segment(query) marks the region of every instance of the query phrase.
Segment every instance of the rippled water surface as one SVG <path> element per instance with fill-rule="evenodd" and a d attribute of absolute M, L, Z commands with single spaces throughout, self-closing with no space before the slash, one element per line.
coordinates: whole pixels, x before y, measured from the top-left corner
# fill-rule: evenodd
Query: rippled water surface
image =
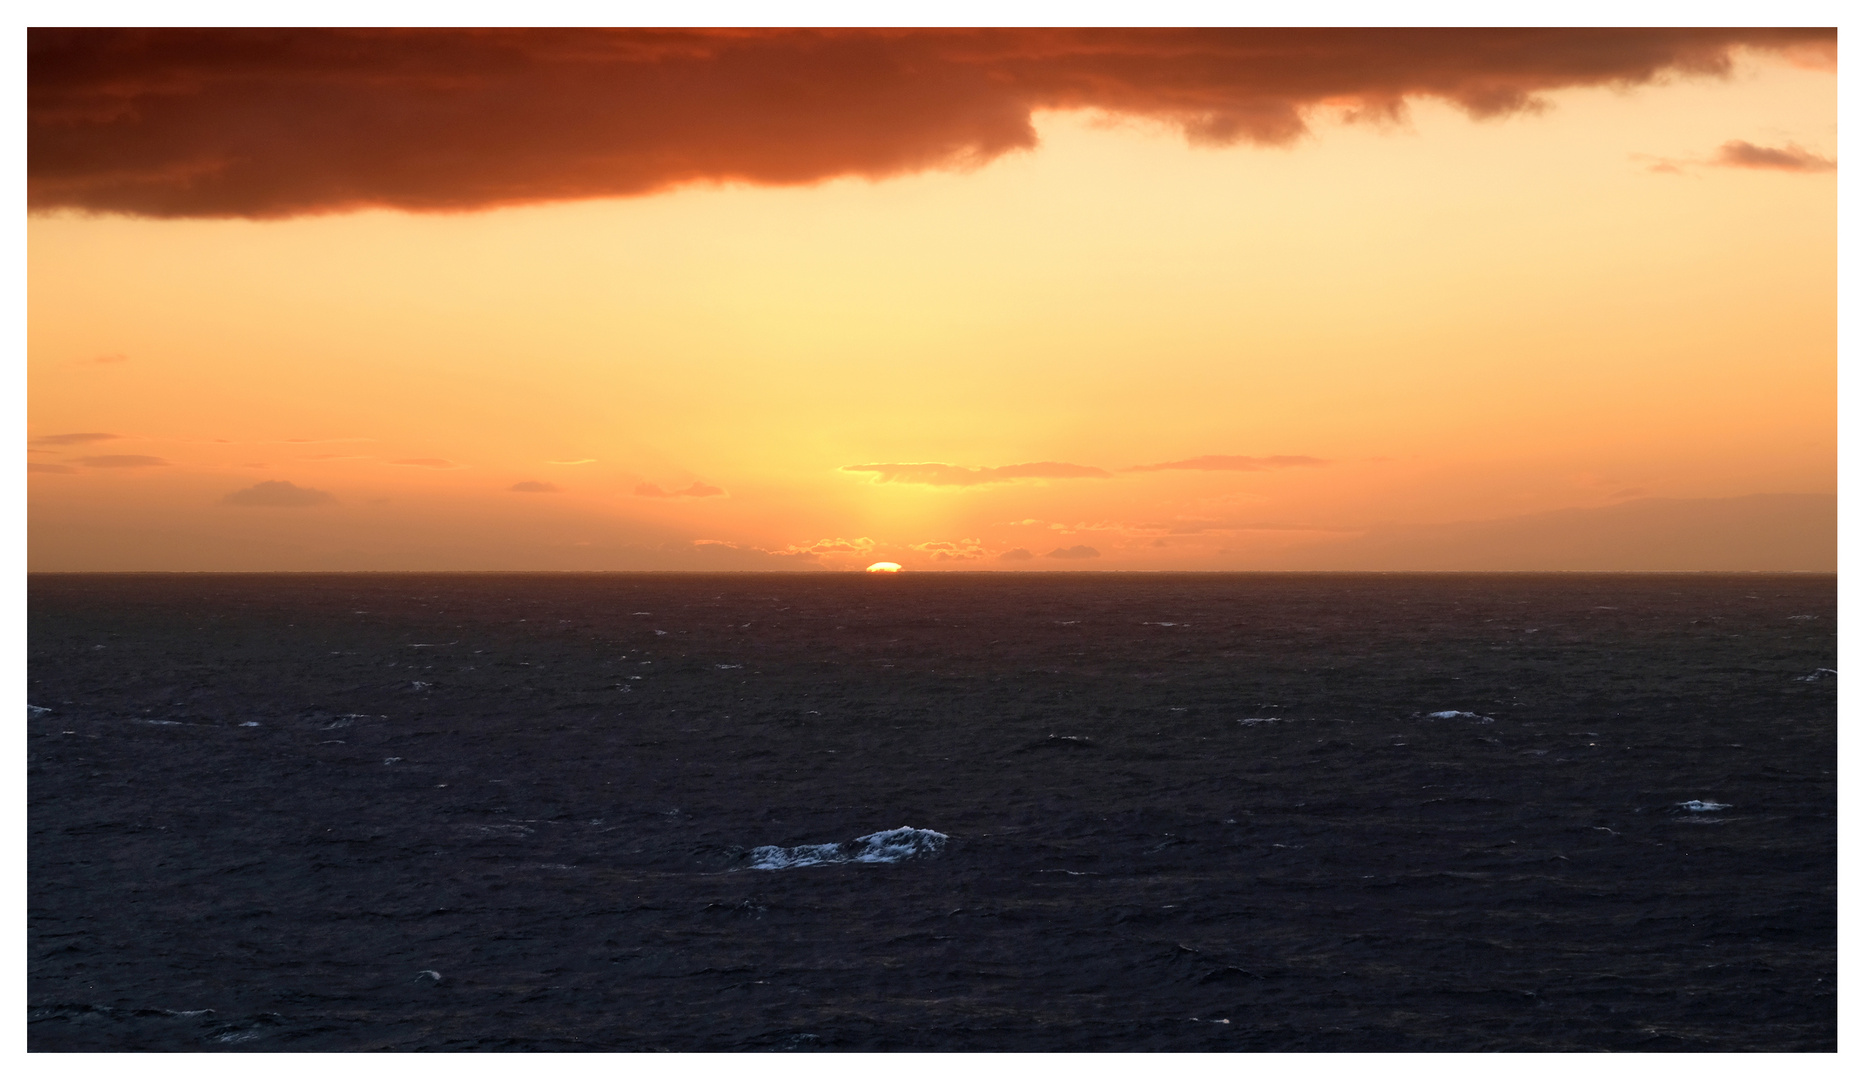
<path fill-rule="evenodd" d="M 30 582 L 30 1046 L 37 1050 L 1829 1050 L 1835 1047 L 1835 580 L 1828 575 L 809 575 L 309 575 L 35 576 Z"/>

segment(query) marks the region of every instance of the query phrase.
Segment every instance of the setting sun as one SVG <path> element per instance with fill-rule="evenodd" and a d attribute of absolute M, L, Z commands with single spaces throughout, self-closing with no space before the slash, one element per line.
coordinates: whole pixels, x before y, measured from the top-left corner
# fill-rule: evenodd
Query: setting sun
<path fill-rule="evenodd" d="M 866 572 L 871 573 L 887 574 L 898 573 L 903 569 L 899 563 L 883 561 L 874 563 L 866 568 Z"/>

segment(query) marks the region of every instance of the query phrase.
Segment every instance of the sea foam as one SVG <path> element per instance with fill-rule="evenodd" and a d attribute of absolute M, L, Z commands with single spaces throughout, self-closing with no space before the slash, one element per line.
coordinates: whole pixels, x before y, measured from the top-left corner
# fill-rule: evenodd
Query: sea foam
<path fill-rule="evenodd" d="M 751 850 L 749 869 L 774 870 L 838 863 L 894 863 L 917 857 L 928 857 L 941 852 L 950 837 L 937 831 L 908 827 L 902 827 L 867 835 L 839 844 L 804 845 L 795 847 L 763 846 Z"/>

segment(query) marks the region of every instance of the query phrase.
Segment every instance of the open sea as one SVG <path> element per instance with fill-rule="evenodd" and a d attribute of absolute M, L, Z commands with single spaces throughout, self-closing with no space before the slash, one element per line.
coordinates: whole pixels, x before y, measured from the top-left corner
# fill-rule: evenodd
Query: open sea
<path fill-rule="evenodd" d="M 560 574 L 32 575 L 29 584 L 29 1046 L 32 1050 L 1155 1051 L 1830 1051 L 1836 1048 L 1836 580 L 1832 575 L 825 574 Z"/>

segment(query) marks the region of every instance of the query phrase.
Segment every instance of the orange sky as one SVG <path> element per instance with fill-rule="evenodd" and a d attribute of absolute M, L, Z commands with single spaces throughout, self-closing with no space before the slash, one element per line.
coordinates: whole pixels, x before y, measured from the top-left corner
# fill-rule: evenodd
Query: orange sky
<path fill-rule="evenodd" d="M 1433 42 L 1398 50 L 1400 78 L 1355 81 L 1383 47 L 1376 40 L 1312 61 L 971 40 L 934 58 L 958 73 L 903 88 L 858 56 L 741 125 L 723 105 L 615 136 L 618 147 L 488 143 L 477 135 L 408 149 L 208 80 L 129 121 L 98 104 L 123 50 L 93 49 L 92 66 L 35 55 L 29 228 L 29 562 L 34 570 L 858 568 L 888 558 L 910 569 L 1237 569 L 1363 565 L 1354 545 L 1383 530 L 1613 505 L 1836 491 L 1836 75 L 1817 47 L 1728 51 L 1726 70 L 1656 69 L 1621 40 L 1528 43 L 1493 70 L 1457 68 Z M 653 91 L 656 101 L 722 101 L 725 81 L 788 62 L 778 45 L 715 57 Z M 217 160 L 264 162 L 270 143 L 251 134 L 302 127 L 273 170 L 202 181 Z M 515 133 L 539 126 L 567 92 L 548 79 L 511 119 Z M 1771 539 L 1745 568 L 1818 569 Z M 1725 44 L 1690 42 L 1675 65 L 1708 69 Z"/>

